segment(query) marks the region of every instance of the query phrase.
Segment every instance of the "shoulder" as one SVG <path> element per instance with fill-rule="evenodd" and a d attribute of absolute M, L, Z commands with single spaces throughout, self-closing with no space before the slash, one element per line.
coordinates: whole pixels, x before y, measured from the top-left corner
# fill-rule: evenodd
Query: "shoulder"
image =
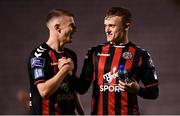
<path fill-rule="evenodd" d="M 44 43 L 40 45 L 31 51 L 33 52 L 30 53 L 30 58 L 29 56 L 30 60 L 32 58 L 46 58 L 48 55 L 48 53 L 50 49 L 46 43 Z"/>
<path fill-rule="evenodd" d="M 154 66 L 151 56 L 149 52 L 143 48 L 139 47 L 141 46 L 137 46 L 134 44 L 132 45 L 136 48 L 137 52 L 137 54 L 138 52 L 140 56 L 142 59 L 143 63 L 150 67 L 154 67 Z"/>
<path fill-rule="evenodd" d="M 40 45 L 33 50 L 32 51 L 30 54 L 29 59 L 28 61 L 32 68 L 35 67 L 44 67 L 45 65 L 46 60 L 48 57 L 48 53 L 49 49 L 47 44 L 44 43 Z"/>
<path fill-rule="evenodd" d="M 150 56 L 150 53 L 145 49 L 131 42 L 130 41 L 130 46 L 135 48 L 138 53 L 140 53 L 140 55 L 145 56 Z"/>
<path fill-rule="evenodd" d="M 107 41 L 106 43 L 102 43 L 95 46 L 91 47 L 88 49 L 88 53 L 100 52 L 102 49 L 104 47 L 109 45 Z"/>

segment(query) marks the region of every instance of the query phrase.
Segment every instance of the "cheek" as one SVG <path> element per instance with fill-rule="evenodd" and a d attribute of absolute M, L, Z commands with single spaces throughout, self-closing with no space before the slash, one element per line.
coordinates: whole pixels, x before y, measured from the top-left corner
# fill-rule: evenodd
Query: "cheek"
<path fill-rule="evenodd" d="M 117 37 L 121 36 L 122 32 L 121 31 L 117 31 L 114 33 L 116 37 Z"/>
<path fill-rule="evenodd" d="M 64 30 L 63 36 L 64 35 L 66 38 L 69 34 L 68 30 Z"/>

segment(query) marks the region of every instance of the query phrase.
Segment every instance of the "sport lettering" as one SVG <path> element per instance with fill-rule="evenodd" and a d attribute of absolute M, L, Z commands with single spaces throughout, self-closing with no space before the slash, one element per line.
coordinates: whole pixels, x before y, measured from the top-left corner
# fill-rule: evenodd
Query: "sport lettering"
<path fill-rule="evenodd" d="M 112 92 L 120 92 L 120 88 L 118 84 L 114 85 L 100 85 L 100 91 L 103 92 L 107 91 Z"/>

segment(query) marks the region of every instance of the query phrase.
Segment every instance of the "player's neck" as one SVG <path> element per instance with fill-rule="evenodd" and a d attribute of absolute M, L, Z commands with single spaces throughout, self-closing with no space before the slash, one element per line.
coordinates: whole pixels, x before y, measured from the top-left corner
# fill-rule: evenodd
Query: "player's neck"
<path fill-rule="evenodd" d="M 117 38 L 114 42 L 114 44 L 119 45 L 123 45 L 128 43 L 129 42 L 128 37 L 128 31 L 124 31 L 124 32 L 121 37 Z"/>
<path fill-rule="evenodd" d="M 117 40 L 117 41 L 112 42 L 117 45 L 123 45 L 128 43 L 129 42 L 128 38 L 120 38 L 118 39 Z"/>
<path fill-rule="evenodd" d="M 50 37 L 46 43 L 48 45 L 53 49 L 58 52 L 63 50 L 64 48 L 64 43 L 60 42 L 57 40 L 53 38 L 54 39 L 51 38 Z"/>

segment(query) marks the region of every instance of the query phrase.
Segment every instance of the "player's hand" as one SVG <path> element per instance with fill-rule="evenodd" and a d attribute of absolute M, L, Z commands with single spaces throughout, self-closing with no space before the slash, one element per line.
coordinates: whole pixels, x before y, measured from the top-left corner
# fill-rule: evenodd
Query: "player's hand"
<path fill-rule="evenodd" d="M 69 70 L 72 71 L 74 68 L 74 64 L 71 58 L 67 58 L 67 61 L 69 66 Z"/>
<path fill-rule="evenodd" d="M 65 68 L 68 70 L 70 71 L 68 72 L 70 76 L 71 74 L 72 76 L 72 72 L 74 68 L 74 64 L 71 58 L 67 58 L 63 57 L 62 58 L 58 60 L 58 66 L 59 70 L 64 67 Z"/>
<path fill-rule="evenodd" d="M 120 89 L 121 91 L 125 91 L 129 93 L 135 94 L 138 93 L 138 92 L 140 88 L 139 84 L 137 82 L 133 77 L 129 83 L 126 83 L 121 80 L 119 82 Z"/>
<path fill-rule="evenodd" d="M 68 62 L 66 58 L 64 57 L 63 57 L 59 59 L 58 61 L 58 65 L 59 71 L 64 65 L 68 64 Z"/>

